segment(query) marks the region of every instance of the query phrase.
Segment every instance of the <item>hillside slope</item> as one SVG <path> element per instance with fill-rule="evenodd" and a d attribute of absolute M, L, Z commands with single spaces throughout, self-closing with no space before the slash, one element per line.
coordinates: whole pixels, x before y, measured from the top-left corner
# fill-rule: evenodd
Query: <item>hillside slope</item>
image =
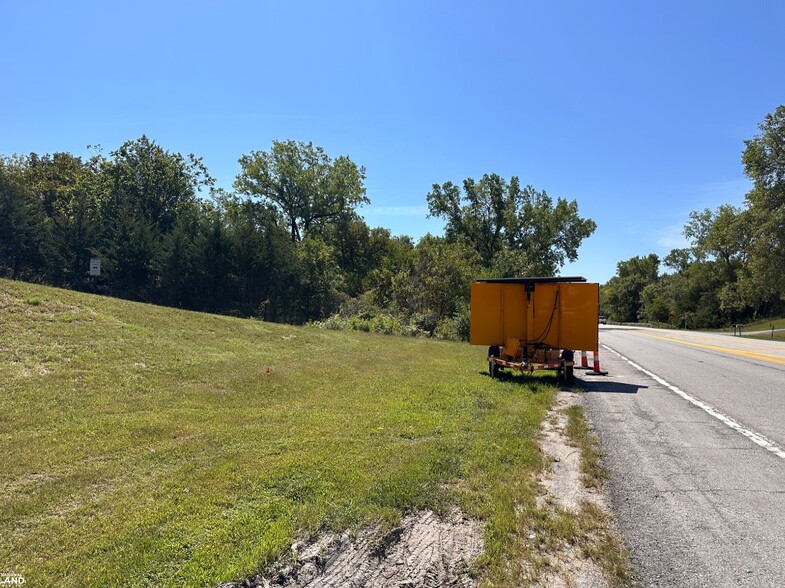
<path fill-rule="evenodd" d="M 524 385 L 517 380 L 493 381 L 483 374 L 485 351 L 465 344 L 304 328 L 181 311 L 0 279 L 0 446 L 4 459 L 0 501 L 0 558 L 7 570 L 24 575 L 29 585 L 87 586 L 128 585 L 211 585 L 253 574 L 287 551 L 293 540 L 323 528 L 342 530 L 373 522 L 388 526 L 405 513 L 426 507 L 445 510 L 455 504 L 486 521 L 486 553 L 479 565 L 485 577 L 514 580 L 505 561 L 520 550 L 517 504 L 534 505 L 533 479 L 543 462 L 534 437 L 555 391 L 547 379 Z"/>

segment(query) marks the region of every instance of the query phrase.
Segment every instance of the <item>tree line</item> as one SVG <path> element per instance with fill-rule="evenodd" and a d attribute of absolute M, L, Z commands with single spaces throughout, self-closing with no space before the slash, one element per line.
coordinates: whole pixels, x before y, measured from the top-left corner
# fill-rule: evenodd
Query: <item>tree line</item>
<path fill-rule="evenodd" d="M 331 157 L 311 142 L 274 141 L 268 151 L 254 151 L 239 158 L 240 170 L 231 190 L 219 189 L 200 157 L 168 151 L 144 135 L 104 155 L 100 149 L 87 159 L 65 153 L 0 156 L 0 277 L 8 277 L 169 306 L 297 324 L 316 320 L 329 327 L 414 333 L 467 338 L 469 285 L 474 278 L 489 276 L 554 275 L 566 261 L 575 261 L 580 243 L 596 229 L 594 221 L 580 217 L 577 202 L 549 196 L 546 192 L 491 174 L 457 183 L 434 184 L 426 196 L 430 215 L 446 220 L 445 236 L 426 235 L 416 242 L 408 236 L 394 236 L 386 227 L 369 228 L 357 210 L 369 201 L 365 186 L 366 170 L 347 156 Z M 89 275 L 90 259 L 101 259 L 101 275 Z"/>
<path fill-rule="evenodd" d="M 745 142 L 742 159 L 745 174 L 752 182 L 752 189 L 747 193 L 742 208 L 724 204 L 714 210 L 692 211 L 682 233 L 690 242 L 689 247 L 672 250 L 662 261 L 655 253 L 618 262 L 617 273 L 602 287 L 602 312 L 612 320 L 623 322 L 661 322 L 684 328 L 716 327 L 785 315 L 785 105 L 781 105 L 758 125 L 760 133 Z M 669 270 L 660 274 L 661 262 Z"/>

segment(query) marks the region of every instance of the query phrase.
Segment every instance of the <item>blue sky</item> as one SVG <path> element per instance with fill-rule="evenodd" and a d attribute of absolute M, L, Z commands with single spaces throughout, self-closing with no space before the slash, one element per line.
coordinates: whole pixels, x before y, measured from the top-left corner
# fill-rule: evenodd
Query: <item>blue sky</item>
<path fill-rule="evenodd" d="M 617 261 L 653 252 L 662 256 L 683 242 L 680 233 L 690 211 L 727 203 L 740 205 L 749 186 L 739 162 L 744 140 L 754 136 L 763 117 L 785 101 L 785 45 L 782 41 L 785 2 L 676 1 L 430 2 L 423 1 L 289 2 L 246 1 L 28 2 L 0 0 L 0 154 L 65 151 L 89 156 L 87 145 L 101 144 L 106 152 L 144 133 L 168 150 L 200 155 L 220 185 L 229 188 L 239 169 L 236 159 L 252 150 L 268 150 L 273 140 L 313 141 L 333 157 L 346 154 L 367 170 L 366 184 L 371 204 L 361 212 L 368 223 L 418 238 L 427 232 L 442 233 L 442 222 L 428 218 L 425 197 L 432 184 L 495 173 L 578 202 L 581 214 L 597 221 L 598 229 L 580 248 L 580 260 L 561 271 L 602 282 L 614 275 Z"/>

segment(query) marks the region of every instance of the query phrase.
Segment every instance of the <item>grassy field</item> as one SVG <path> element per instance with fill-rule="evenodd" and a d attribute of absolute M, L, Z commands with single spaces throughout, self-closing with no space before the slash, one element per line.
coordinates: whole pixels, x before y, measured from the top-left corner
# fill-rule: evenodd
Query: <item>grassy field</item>
<path fill-rule="evenodd" d="M 769 332 L 752 335 L 743 335 L 751 338 L 767 340 L 785 341 L 785 331 L 777 331 L 777 329 L 785 329 L 785 318 L 779 318 L 781 319 L 766 320 L 748 324 L 743 327 L 743 332 L 747 333 L 757 331 L 767 331 Z M 772 326 L 775 330 L 772 337 L 771 330 Z"/>
<path fill-rule="evenodd" d="M 521 538 L 530 531 L 536 486 L 532 476 L 544 466 L 536 440 L 539 424 L 553 398 L 555 381 L 551 378 L 492 380 L 484 374 L 485 350 L 458 343 L 303 328 L 180 311 L 15 282 L 0 279 L 0 445 L 4 461 L 0 481 L 0 572 L 23 574 L 29 586 L 207 586 L 253 574 L 286 551 L 294 539 L 324 529 L 350 529 L 371 523 L 390 526 L 405 512 L 428 507 L 444 510 L 456 505 L 484 520 L 486 549 L 475 571 L 490 585 L 518 585 L 526 571 L 507 562 L 527 559 L 527 548 Z"/>
<path fill-rule="evenodd" d="M 745 335 L 745 337 L 762 340 L 766 340 L 785 341 L 785 331 L 775 331 L 773 334 L 769 333 L 763 334 L 749 335 Z"/>
<path fill-rule="evenodd" d="M 763 320 L 753 323 L 749 323 L 744 325 L 744 330 L 749 331 L 768 330 L 772 328 L 772 325 L 776 329 L 780 329 L 785 328 L 785 318 L 770 319 Z"/>

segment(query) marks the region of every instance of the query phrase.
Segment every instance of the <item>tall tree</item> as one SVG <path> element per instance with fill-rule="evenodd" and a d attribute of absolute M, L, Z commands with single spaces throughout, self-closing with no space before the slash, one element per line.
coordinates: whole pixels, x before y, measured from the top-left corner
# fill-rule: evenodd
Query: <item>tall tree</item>
<path fill-rule="evenodd" d="M 141 216 L 164 234 L 174 226 L 178 204 L 195 202 L 198 192 L 203 188 L 208 188 L 214 184 L 214 180 L 209 174 L 201 159 L 192 154 L 185 156 L 179 153 L 167 151 L 143 134 L 139 139 L 126 142 L 110 154 L 111 158 L 105 161 L 103 172 L 107 180 L 106 188 L 111 203 L 123 202 L 138 210 Z"/>
<path fill-rule="evenodd" d="M 759 126 L 760 134 L 745 142 L 745 149 L 742 155 L 745 174 L 753 181 L 753 187 L 746 197 L 751 219 L 752 239 L 750 261 L 746 270 L 746 292 L 757 295 L 759 304 L 764 304 L 779 300 L 785 300 L 785 105 L 779 105 L 773 113 L 767 114 Z"/>
<path fill-rule="evenodd" d="M 42 203 L 26 186 L 22 180 L 20 169 L 11 162 L 0 159 L 0 275 L 18 279 L 42 280 L 47 278 L 50 273 L 51 253 L 53 249 L 50 233 L 46 224 Z"/>
<path fill-rule="evenodd" d="M 411 310 L 421 315 L 429 315 L 432 321 L 427 330 L 433 331 L 439 321 L 454 315 L 462 303 L 468 303 L 469 299 L 471 281 L 480 274 L 480 256 L 470 247 L 464 243 L 452 243 L 440 237 L 434 237 L 429 234 L 423 237 L 418 243 L 415 249 L 416 260 L 411 275 L 409 301 Z"/>
<path fill-rule="evenodd" d="M 100 171 L 98 187 L 103 222 L 101 250 L 106 262 L 106 273 L 111 283 L 111 291 L 117 296 L 154 301 L 153 293 L 157 291 L 156 276 L 161 266 L 156 262 L 160 257 L 159 250 L 167 235 L 173 230 L 180 208 L 195 205 L 198 191 L 212 185 L 213 181 L 200 159 L 193 155 L 186 156 L 167 151 L 143 135 L 139 139 L 127 142 L 111 153 L 109 159 L 99 158 L 96 164 Z"/>
<path fill-rule="evenodd" d="M 602 304 L 602 311 L 616 321 L 623 322 L 636 322 L 644 318 L 642 311 L 643 307 L 643 292 L 646 287 L 658 281 L 659 258 L 655 253 L 644 257 L 637 256 L 617 263 L 617 274 L 604 285 L 601 292 Z"/>
<path fill-rule="evenodd" d="M 47 217 L 47 224 L 57 247 L 52 253 L 51 261 L 53 268 L 52 279 L 54 283 L 79 288 L 86 285 L 89 260 L 99 244 L 100 213 L 96 193 L 96 171 L 91 161 L 85 162 L 69 153 L 58 152 L 51 155 L 39 156 L 33 153 L 23 159 L 24 167 L 23 175 L 25 184 L 40 202 Z"/>
<path fill-rule="evenodd" d="M 289 228 L 291 240 L 297 242 L 328 224 L 348 214 L 352 214 L 358 205 L 369 202 L 364 184 L 365 168 L 357 165 L 347 156 L 341 156 L 333 160 L 319 147 L 312 144 L 289 140 L 281 142 L 274 140 L 270 152 L 254 151 L 240 158 L 241 171 L 234 183 L 236 189 L 244 194 L 261 198 L 271 204 L 283 215 Z"/>
<path fill-rule="evenodd" d="M 297 260 L 294 245 L 288 238 L 286 230 L 277 224 L 276 214 L 268 204 L 228 195 L 222 200 L 227 238 L 230 245 L 229 256 L 231 263 L 231 274 L 237 290 L 237 308 L 243 315 L 258 316 L 267 320 L 273 320 L 284 313 L 288 297 L 292 296 L 292 285 L 296 282 Z"/>
<path fill-rule="evenodd" d="M 750 234 L 749 215 L 743 210 L 726 204 L 718 207 L 716 211 L 707 210 L 690 212 L 690 221 L 685 225 L 684 234 L 691 242 L 691 251 L 697 261 L 704 261 L 708 257 L 713 258 L 721 262 L 727 281 L 736 281 L 736 272 L 746 259 L 750 242 Z"/>
<path fill-rule="evenodd" d="M 197 261 L 198 249 L 195 241 L 200 231 L 204 216 L 196 203 L 189 206 L 181 206 L 172 230 L 164 236 L 156 257 L 156 268 L 159 279 L 158 284 L 160 292 L 159 299 L 163 304 L 185 308 L 194 308 L 197 296 L 201 288 L 199 277 Z"/>
<path fill-rule="evenodd" d="M 490 264 L 495 256 L 503 247 L 505 238 L 514 226 L 514 218 L 516 214 L 517 197 L 520 191 L 518 179 L 514 176 L 509 184 L 497 174 L 485 174 L 478 182 L 469 177 L 463 181 L 463 189 L 449 181 L 441 185 L 433 184 L 432 190 L 427 196 L 429 215 L 442 218 L 446 221 L 445 236 L 452 242 L 462 239 L 467 240 L 481 256 L 486 265 Z"/>
<path fill-rule="evenodd" d="M 341 300 L 339 289 L 342 285 L 341 278 L 332 248 L 320 239 L 307 237 L 297 247 L 297 262 L 298 282 L 287 309 L 287 322 L 300 323 L 325 318 L 338 310 Z"/>
<path fill-rule="evenodd" d="M 378 263 L 375 268 L 370 271 L 365 281 L 364 288 L 368 293 L 370 300 L 377 306 L 394 312 L 405 313 L 409 311 L 411 300 L 411 276 L 415 266 L 417 255 L 415 251 L 415 244 L 409 236 L 400 236 L 392 237 L 386 229 L 380 230 L 374 229 L 373 240 L 378 251 Z"/>
<path fill-rule="evenodd" d="M 233 273 L 232 248 L 225 217 L 227 213 L 223 202 L 219 199 L 216 206 L 205 210 L 195 242 L 200 288 L 195 295 L 196 309 L 213 312 L 220 311 L 228 311 L 235 307 L 238 298 L 237 289 L 231 278 Z"/>
<path fill-rule="evenodd" d="M 468 177 L 463 183 L 463 190 L 451 182 L 433 185 L 432 190 L 427 196 L 430 216 L 442 217 L 446 222 L 445 235 L 452 242 L 463 240 L 470 244 L 481 257 L 485 266 L 492 267 L 497 275 L 553 275 L 568 261 L 576 261 L 578 248 L 583 240 L 592 234 L 596 228 L 594 221 L 579 216 L 577 202 L 559 198 L 555 201 L 544 191 L 538 191 L 531 186 L 521 187 L 518 177 L 512 177 L 509 183 L 496 174 L 486 174 L 478 181 Z"/>

